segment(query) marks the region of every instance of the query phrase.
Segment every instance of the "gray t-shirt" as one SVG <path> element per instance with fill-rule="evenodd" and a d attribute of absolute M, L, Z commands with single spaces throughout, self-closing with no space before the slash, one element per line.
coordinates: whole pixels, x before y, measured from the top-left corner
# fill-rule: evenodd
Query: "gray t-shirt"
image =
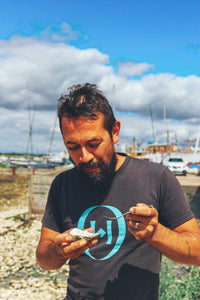
<path fill-rule="evenodd" d="M 99 190 L 91 186 L 89 182 L 79 174 L 76 168 L 62 173 L 56 177 L 51 187 L 45 212 L 42 222 L 43 226 L 59 232 L 63 232 L 73 227 L 84 228 L 93 227 L 95 232 L 101 233 L 101 237 L 96 245 L 89 249 L 78 258 L 69 262 L 70 274 L 66 299 L 71 300 L 119 300 L 154 300 L 158 299 L 159 280 L 161 253 L 147 243 L 139 241 L 128 231 L 124 217 L 117 220 L 108 220 L 103 216 L 117 216 L 127 211 L 138 203 L 152 204 L 159 211 L 159 222 L 169 228 L 173 228 L 189 220 L 194 216 L 190 209 L 180 185 L 174 175 L 165 166 L 126 156 L 124 163 L 117 171 L 111 183 L 103 189 Z"/>

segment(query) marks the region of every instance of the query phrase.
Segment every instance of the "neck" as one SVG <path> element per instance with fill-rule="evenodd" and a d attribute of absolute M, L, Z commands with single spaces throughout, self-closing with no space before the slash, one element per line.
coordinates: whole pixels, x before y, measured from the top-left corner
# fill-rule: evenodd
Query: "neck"
<path fill-rule="evenodd" d="M 116 154 L 117 162 L 115 170 L 116 171 L 119 169 L 125 160 L 125 156 L 119 155 L 121 154 Z"/>

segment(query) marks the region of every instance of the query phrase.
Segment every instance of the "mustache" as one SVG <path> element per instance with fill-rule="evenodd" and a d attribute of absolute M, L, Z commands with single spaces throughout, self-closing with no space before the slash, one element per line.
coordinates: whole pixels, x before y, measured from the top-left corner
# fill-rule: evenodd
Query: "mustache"
<path fill-rule="evenodd" d="M 86 163 L 80 163 L 79 166 L 78 166 L 80 170 L 82 170 L 86 168 L 93 167 L 101 167 L 102 164 L 99 162 L 90 161 Z"/>

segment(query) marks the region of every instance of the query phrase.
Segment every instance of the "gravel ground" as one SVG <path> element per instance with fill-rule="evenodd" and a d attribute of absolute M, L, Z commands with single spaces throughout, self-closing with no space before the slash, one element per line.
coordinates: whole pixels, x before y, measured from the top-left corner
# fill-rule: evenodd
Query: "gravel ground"
<path fill-rule="evenodd" d="M 39 238 L 41 225 L 39 217 L 32 216 L 28 221 L 25 217 L 26 209 L 12 209 L 8 211 L 4 211 L 0 213 L 0 221 L 2 225 L 0 230 L 1 252 L 0 259 L 1 263 L 0 288 L 0 299 L 45 299 L 63 299 L 66 293 L 66 284 L 68 272 L 68 267 L 66 263 L 60 270 L 54 271 L 44 271 L 40 269 L 36 262 L 35 253 Z"/>
<path fill-rule="evenodd" d="M 1 246 L 0 261 L 0 299 L 19 300 L 31 299 L 37 300 L 44 299 L 57 300 L 62 299 L 66 296 L 66 291 L 68 271 L 68 266 L 66 263 L 63 267 L 56 271 L 43 271 L 37 264 L 35 256 L 35 251 L 39 240 L 41 225 L 41 215 L 33 215 L 29 216 L 27 212 L 28 190 L 28 186 L 26 182 L 22 182 L 18 184 L 15 182 L 4 183 L 6 182 L 0 182 L 0 242 Z M 6 191 L 6 196 L 3 196 L 3 190 Z M 17 197 L 13 197 L 12 195 L 17 195 Z"/>

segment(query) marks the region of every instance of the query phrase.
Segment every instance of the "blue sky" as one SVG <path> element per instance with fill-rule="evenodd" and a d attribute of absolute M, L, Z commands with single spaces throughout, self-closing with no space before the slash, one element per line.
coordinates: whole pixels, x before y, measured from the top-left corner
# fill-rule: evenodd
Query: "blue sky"
<path fill-rule="evenodd" d="M 6 127 L 5 135 L 13 134 L 13 144 L 6 143 L 3 135 L 0 151 L 12 151 L 12 148 L 22 152 L 26 139 L 19 144 L 19 140 L 9 127 L 9 118 L 15 115 L 19 136 L 26 135 L 22 130 L 26 124 L 19 120 L 22 115 L 26 116 L 25 111 L 27 107 L 28 97 L 37 108 L 37 121 L 38 129 L 35 124 L 35 138 L 39 151 L 44 151 L 50 134 L 48 127 L 56 108 L 56 100 L 71 84 L 90 80 L 99 85 L 112 102 L 113 98 L 113 85 L 115 84 L 116 110 L 130 113 L 126 115 L 120 114 L 121 121 L 129 125 L 122 126 L 121 139 L 127 140 L 133 137 L 146 141 L 151 139 L 151 133 L 149 129 L 149 103 L 153 111 L 158 140 L 162 140 L 161 125 L 163 121 L 163 105 L 167 107 L 167 121 L 172 137 L 177 133 L 182 141 L 190 136 L 196 138 L 200 121 L 198 112 L 200 108 L 199 88 L 200 84 L 200 1 L 195 1 L 104 1 L 58 1 L 50 0 L 4 1 L 0 0 L 0 88 L 0 113 L 4 116 L 1 125 Z M 45 124 L 41 113 L 45 114 L 47 120 Z M 50 90 L 47 83 L 55 87 Z"/>
<path fill-rule="evenodd" d="M 37 1 L 12 1 L 9 0 L 5 1 L 0 1 L 1 6 L 0 15 L 1 24 L 0 29 L 0 38 L 5 39 L 9 38 L 14 34 L 20 34 L 23 36 L 38 36 L 49 24 L 60 24 L 64 22 L 68 23 L 74 31 L 79 31 L 82 36 L 78 39 L 69 43 L 81 49 L 90 48 L 97 48 L 102 52 L 110 55 L 110 63 L 115 66 L 117 61 L 125 61 L 146 62 L 155 65 L 154 73 L 167 72 L 173 73 L 179 76 L 186 76 L 191 74 L 200 75 L 200 63 L 198 63 L 200 52 L 200 23 L 199 19 L 200 11 L 200 2 L 195 0 L 191 1 L 171 1 L 107 1 L 62 1 L 47 0 Z"/>

